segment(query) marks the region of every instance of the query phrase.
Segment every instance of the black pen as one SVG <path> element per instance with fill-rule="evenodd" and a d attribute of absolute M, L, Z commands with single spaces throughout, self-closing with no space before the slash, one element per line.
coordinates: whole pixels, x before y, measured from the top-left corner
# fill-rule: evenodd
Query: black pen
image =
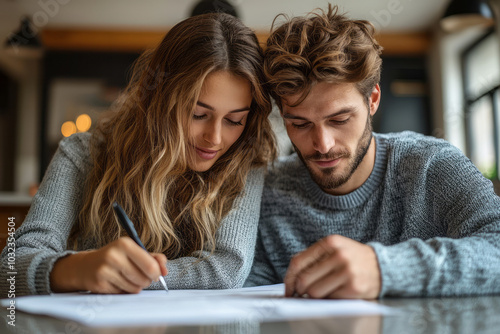
<path fill-rule="evenodd" d="M 121 225 L 126 231 L 130 238 L 131 238 L 142 248 L 146 251 L 147 250 L 142 243 L 138 236 L 133 224 L 121 206 L 115 201 L 112 206 L 114 210 L 118 217 L 118 219 Z M 160 275 L 159 278 L 167 293 L 169 291 L 163 276 Z"/>

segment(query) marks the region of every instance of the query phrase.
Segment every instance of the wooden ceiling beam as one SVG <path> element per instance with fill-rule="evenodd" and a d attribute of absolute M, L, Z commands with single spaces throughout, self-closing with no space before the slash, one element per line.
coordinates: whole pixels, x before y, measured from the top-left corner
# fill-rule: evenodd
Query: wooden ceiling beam
<path fill-rule="evenodd" d="M 115 30 L 79 29 L 69 29 L 51 28 L 42 30 L 41 37 L 46 50 L 75 50 L 98 51 L 135 52 L 141 52 L 146 49 L 152 48 L 160 42 L 166 31 Z M 423 33 L 405 33 L 397 34 L 394 33 L 390 34 L 380 34 L 375 37 L 384 48 L 383 55 L 421 55 L 426 54 L 430 46 L 430 35 Z M 260 42 L 264 45 L 269 33 L 260 32 L 256 32 Z"/>
<path fill-rule="evenodd" d="M 431 36 L 426 33 L 402 33 L 398 34 L 394 33 L 385 33 L 383 34 L 379 34 L 375 36 L 380 45 L 384 48 L 383 55 L 424 55 L 429 51 L 431 43 Z"/>
<path fill-rule="evenodd" d="M 165 33 L 160 31 L 146 31 L 124 30 L 97 30 L 75 29 L 44 29 L 41 34 L 42 42 L 45 48 L 49 50 L 77 50 L 96 51 L 141 52 L 157 45 L 161 40 Z"/>

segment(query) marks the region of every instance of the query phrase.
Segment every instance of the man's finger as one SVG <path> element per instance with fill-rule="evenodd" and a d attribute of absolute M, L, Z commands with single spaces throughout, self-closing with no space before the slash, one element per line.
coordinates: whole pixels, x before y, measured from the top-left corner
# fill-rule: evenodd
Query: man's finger
<path fill-rule="evenodd" d="M 295 284 L 296 292 L 300 295 L 307 293 L 309 294 L 309 291 L 314 284 L 328 276 L 334 275 L 337 272 L 342 269 L 343 265 L 339 260 L 335 253 L 326 256 L 316 262 L 309 267 L 297 274 L 296 285 Z"/>
<path fill-rule="evenodd" d="M 314 244 L 302 252 L 293 257 L 291 261 L 284 280 L 285 286 L 285 296 L 290 297 L 295 293 L 295 287 L 297 275 L 299 273 L 306 268 L 310 266 L 321 259 L 325 256 L 331 254 L 334 250 L 327 241 L 327 238 L 324 238 Z"/>
<path fill-rule="evenodd" d="M 343 288 L 348 282 L 349 278 L 344 269 L 342 268 L 337 268 L 337 270 L 333 270 L 327 275 L 323 276 L 308 286 L 304 293 L 307 293 L 308 296 L 312 298 L 324 298 L 329 297 L 335 294 L 338 290 Z"/>

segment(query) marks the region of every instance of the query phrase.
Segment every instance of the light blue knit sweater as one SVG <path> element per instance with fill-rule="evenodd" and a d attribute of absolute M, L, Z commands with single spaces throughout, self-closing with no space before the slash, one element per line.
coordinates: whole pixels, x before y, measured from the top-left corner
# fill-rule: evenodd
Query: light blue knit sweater
<path fill-rule="evenodd" d="M 459 150 L 445 141 L 408 132 L 398 134 L 376 135 L 376 159 L 374 169 L 366 182 L 352 193 L 342 196 L 335 196 L 324 193 L 311 178 L 307 169 L 296 155 L 280 159 L 266 178 L 263 194 L 255 262 L 246 286 L 282 282 L 292 256 L 329 234 L 339 234 L 370 245 L 376 252 L 382 276 L 381 296 L 447 296 L 500 293 L 500 198 L 494 192 L 492 185 Z"/>

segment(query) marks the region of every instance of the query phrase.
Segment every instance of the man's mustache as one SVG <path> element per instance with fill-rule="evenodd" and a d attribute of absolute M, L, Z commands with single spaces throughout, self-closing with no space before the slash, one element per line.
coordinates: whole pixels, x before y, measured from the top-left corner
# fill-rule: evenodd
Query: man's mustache
<path fill-rule="evenodd" d="M 305 156 L 304 157 L 305 160 L 336 160 L 334 159 L 349 157 L 350 155 L 348 151 L 346 150 L 342 150 L 344 151 L 336 151 L 338 152 L 331 151 L 325 154 L 319 153 L 321 152 L 316 152 L 313 154 Z"/>

